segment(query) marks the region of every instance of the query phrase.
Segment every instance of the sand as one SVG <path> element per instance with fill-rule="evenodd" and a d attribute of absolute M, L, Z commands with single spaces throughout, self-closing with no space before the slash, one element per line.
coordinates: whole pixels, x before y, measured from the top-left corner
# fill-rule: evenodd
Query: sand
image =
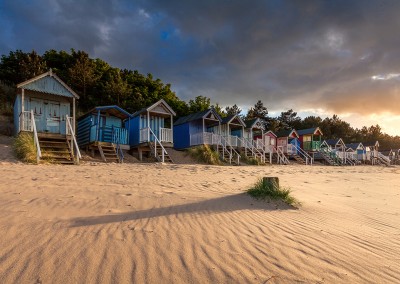
<path fill-rule="evenodd" d="M 4 160 L 0 165 L 0 283 L 400 283 L 400 168 L 364 166 L 353 167 L 303 166 L 225 167 L 197 165 L 127 164 L 87 164 L 78 166 L 28 165 Z M 243 192 L 262 176 L 278 176 L 283 186 L 290 187 L 294 196 L 302 202 L 302 207 L 297 210 L 279 203 L 256 201 Z"/>

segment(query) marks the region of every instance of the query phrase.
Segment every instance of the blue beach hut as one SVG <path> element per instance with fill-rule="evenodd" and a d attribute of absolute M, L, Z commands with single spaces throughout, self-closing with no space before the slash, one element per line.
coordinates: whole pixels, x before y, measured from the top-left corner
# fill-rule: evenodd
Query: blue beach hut
<path fill-rule="evenodd" d="M 94 108 L 82 116 L 77 119 L 77 137 L 78 143 L 81 148 L 85 148 L 92 151 L 92 155 L 94 155 L 94 151 L 99 151 L 101 156 L 104 161 L 121 162 L 123 159 L 123 154 L 122 150 L 130 150 L 129 142 L 129 118 L 132 116 L 128 112 L 116 105 L 112 105 L 108 106 L 99 106 Z"/>
<path fill-rule="evenodd" d="M 174 147 L 177 149 L 184 149 L 200 145 L 217 145 L 220 141 L 220 128 L 222 120 L 214 108 L 211 108 L 206 110 L 191 114 L 180 118 L 175 122 L 174 127 Z"/>
<path fill-rule="evenodd" d="M 15 136 L 21 132 L 29 132 L 33 134 L 37 156 L 37 163 L 42 158 L 49 158 L 52 162 L 64 164 L 71 164 L 79 162 L 80 153 L 75 136 L 75 109 L 76 101 L 80 97 L 51 70 L 17 85 L 17 93 L 14 105 L 14 114 Z"/>
<path fill-rule="evenodd" d="M 240 138 L 244 137 L 244 130 L 246 126 L 246 125 L 239 115 L 235 114 L 235 115 L 228 116 L 222 119 L 221 126 L 221 135 L 225 137 L 231 146 L 236 147 L 241 147 L 244 145 L 241 145 L 240 140 L 236 138 Z"/>
<path fill-rule="evenodd" d="M 172 162 L 168 154 L 167 148 L 172 148 L 174 144 L 173 125 L 173 117 L 177 115 L 170 106 L 162 99 L 155 103 L 134 113 L 129 120 L 130 125 L 129 138 L 129 143 L 134 151 L 138 151 L 140 160 L 142 160 L 143 152 L 153 153 L 156 159 L 163 162 L 166 160 Z M 156 148 L 161 149 L 159 152 Z"/>

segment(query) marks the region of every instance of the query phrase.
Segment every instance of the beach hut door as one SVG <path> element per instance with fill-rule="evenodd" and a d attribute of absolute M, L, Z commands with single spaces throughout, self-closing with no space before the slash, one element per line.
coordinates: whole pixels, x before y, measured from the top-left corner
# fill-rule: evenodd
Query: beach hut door
<path fill-rule="evenodd" d="M 271 139 L 267 134 L 265 137 L 265 145 L 270 145 L 270 139 Z"/>
<path fill-rule="evenodd" d="M 46 115 L 46 130 L 47 132 L 56 133 L 60 133 L 60 103 L 54 102 L 48 102 L 47 105 L 45 103 Z"/>
<path fill-rule="evenodd" d="M 36 128 L 38 132 L 43 132 L 45 129 L 44 111 L 43 106 L 44 108 L 43 102 L 42 100 L 32 99 L 30 101 L 30 109 L 33 111 L 35 119 Z"/>

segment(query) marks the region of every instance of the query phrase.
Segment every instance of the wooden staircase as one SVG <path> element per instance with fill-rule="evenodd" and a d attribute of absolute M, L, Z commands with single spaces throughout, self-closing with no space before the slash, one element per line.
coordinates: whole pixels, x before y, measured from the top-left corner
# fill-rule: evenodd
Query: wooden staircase
<path fill-rule="evenodd" d="M 249 149 L 247 149 L 247 152 L 244 148 L 241 152 L 247 159 L 254 159 L 258 161 L 260 163 L 264 163 L 263 158 L 261 153 L 254 151 L 254 152 Z"/>
<path fill-rule="evenodd" d="M 66 165 L 71 164 L 75 164 L 74 160 L 74 156 L 70 149 L 70 142 L 65 135 L 47 135 L 43 136 L 38 136 L 39 143 L 42 154 L 42 160 L 45 161 L 58 164 L 64 164 Z"/>
<path fill-rule="evenodd" d="M 227 148 L 231 146 L 224 147 L 222 146 L 218 146 L 217 149 L 218 152 L 221 160 L 229 164 L 233 164 L 238 166 L 240 165 L 240 161 L 239 163 L 237 162 L 238 158 L 237 153 L 236 155 L 234 151 L 231 151 L 233 149 L 229 148 Z M 233 153 L 231 159 L 229 159 L 230 155 L 231 152 Z"/>
<path fill-rule="evenodd" d="M 163 148 L 159 147 L 155 150 L 155 142 L 149 142 L 149 146 L 152 154 L 156 158 L 158 162 L 162 162 L 162 156 Z M 172 159 L 168 153 L 168 152 L 165 147 L 164 158 L 164 163 L 169 163 L 173 164 L 174 163 Z"/>
<path fill-rule="evenodd" d="M 320 150 L 319 153 L 324 160 L 330 165 L 336 166 L 339 165 L 330 155 L 328 151 L 326 151 Z"/>
<path fill-rule="evenodd" d="M 301 164 L 306 165 L 306 161 L 300 156 L 296 154 L 295 154 L 291 156 L 297 163 Z"/>
<path fill-rule="evenodd" d="M 98 142 L 97 145 L 98 150 L 104 162 L 112 162 L 119 163 L 121 162 L 119 157 L 117 154 L 115 146 L 111 143 L 107 142 Z"/>
<path fill-rule="evenodd" d="M 384 164 L 386 166 L 390 166 L 391 164 L 391 163 L 390 159 L 379 152 L 378 155 L 377 159 L 378 163 L 379 164 Z"/>

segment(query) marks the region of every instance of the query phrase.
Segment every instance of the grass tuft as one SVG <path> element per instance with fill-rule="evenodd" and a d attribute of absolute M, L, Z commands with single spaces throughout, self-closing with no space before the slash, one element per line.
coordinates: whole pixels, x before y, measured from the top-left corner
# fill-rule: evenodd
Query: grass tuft
<path fill-rule="evenodd" d="M 243 154 L 241 157 L 241 161 L 244 163 L 248 164 L 249 165 L 255 165 L 259 166 L 260 165 L 264 165 L 264 163 L 263 163 L 259 160 L 253 157 L 247 157 L 247 156 Z"/>
<path fill-rule="evenodd" d="M 33 133 L 21 132 L 14 141 L 13 148 L 17 158 L 25 162 L 30 163 L 35 163 L 37 162 L 37 158 L 36 149 L 34 144 L 34 140 Z"/>
<path fill-rule="evenodd" d="M 199 146 L 192 148 L 188 149 L 187 151 L 190 156 L 198 162 L 203 163 L 214 165 L 220 165 L 222 164 L 220 159 L 219 156 L 218 152 L 214 151 L 209 145 L 201 145 L 203 146 Z"/>
<path fill-rule="evenodd" d="M 255 184 L 252 188 L 248 189 L 248 194 L 257 199 L 268 200 L 281 200 L 287 204 L 294 206 L 300 206 L 301 204 L 296 198 L 292 196 L 290 188 L 279 187 L 275 183 L 266 181 L 264 179 L 260 178 Z"/>

